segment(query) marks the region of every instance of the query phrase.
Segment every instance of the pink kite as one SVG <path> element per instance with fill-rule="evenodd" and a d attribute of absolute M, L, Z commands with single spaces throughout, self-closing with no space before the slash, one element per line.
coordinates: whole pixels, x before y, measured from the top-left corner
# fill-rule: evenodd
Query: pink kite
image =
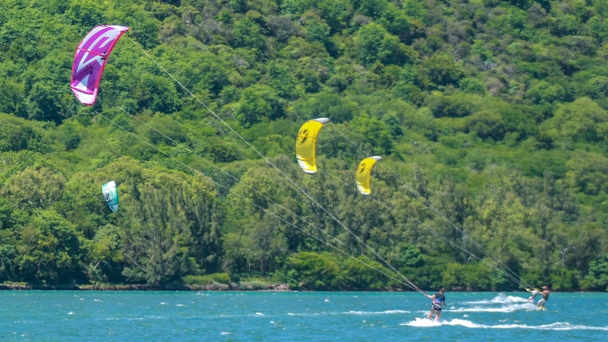
<path fill-rule="evenodd" d="M 88 106 L 94 105 L 98 92 L 98 88 L 105 65 L 109 56 L 117 41 L 129 29 L 128 27 L 113 25 L 102 25 L 96 27 L 90 31 L 77 48 L 72 69 L 71 88 L 73 92 L 80 102 Z"/>

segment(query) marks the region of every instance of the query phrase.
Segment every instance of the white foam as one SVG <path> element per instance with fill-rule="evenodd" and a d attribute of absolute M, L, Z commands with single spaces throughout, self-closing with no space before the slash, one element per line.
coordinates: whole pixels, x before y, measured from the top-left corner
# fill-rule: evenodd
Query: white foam
<path fill-rule="evenodd" d="M 344 314 L 361 315 L 373 315 L 392 314 L 403 314 L 410 313 L 409 311 L 403 310 L 386 310 L 384 311 L 371 312 L 363 311 L 355 311 L 343 312 Z"/>
<path fill-rule="evenodd" d="M 502 325 L 492 326 L 492 328 L 499 329 L 512 329 L 517 328 L 522 329 L 545 330 L 554 330 L 558 331 L 569 330 L 593 330 L 608 331 L 608 327 L 604 326 L 604 327 L 591 326 L 581 325 L 573 325 L 566 322 L 557 322 L 555 323 L 547 324 L 545 325 L 533 326 L 518 324 Z"/>
<path fill-rule="evenodd" d="M 221 335 L 227 335 L 232 334 L 232 332 L 221 332 Z"/>
<path fill-rule="evenodd" d="M 254 314 L 257 316 L 263 316 L 263 313 L 257 312 Z"/>
<path fill-rule="evenodd" d="M 483 328 L 488 327 L 488 326 L 477 324 L 473 322 L 467 320 L 459 319 L 453 319 L 449 321 L 440 322 L 445 325 L 457 326 L 461 326 L 469 328 Z"/>
<path fill-rule="evenodd" d="M 177 307 L 184 307 L 187 305 L 181 304 L 176 304 Z"/>
<path fill-rule="evenodd" d="M 401 310 L 387 310 L 383 311 L 359 311 L 337 312 L 329 312 L 307 313 L 294 313 L 288 312 L 287 315 L 292 316 L 308 316 L 331 315 L 379 315 L 402 314 L 409 314 L 411 311 Z"/>
<path fill-rule="evenodd" d="M 440 322 L 432 320 L 416 318 L 414 321 L 412 321 L 405 323 L 399 324 L 403 326 L 426 327 L 433 327 L 440 326 L 443 324 Z"/>
<path fill-rule="evenodd" d="M 102 300 L 96 299 L 94 299 L 94 302 L 102 302 Z"/>
<path fill-rule="evenodd" d="M 496 297 L 490 300 L 482 300 L 476 301 L 462 302 L 462 304 L 474 304 L 472 305 L 481 304 L 498 304 L 521 303 L 526 303 L 528 298 L 524 298 L 515 296 L 507 296 L 502 293 L 499 293 Z"/>
<path fill-rule="evenodd" d="M 452 309 L 449 311 L 454 312 L 497 312 L 508 313 L 516 311 L 524 310 L 529 311 L 536 310 L 536 306 L 530 302 L 525 304 L 516 304 L 499 307 L 485 307 L 477 306 L 464 308 Z"/>
<path fill-rule="evenodd" d="M 426 327 L 435 327 L 444 325 L 457 326 L 461 326 L 473 329 L 517 329 L 540 330 L 551 330 L 555 331 L 576 330 L 591 330 L 608 331 L 608 327 L 604 327 L 580 325 L 574 325 L 567 322 L 558 322 L 549 324 L 541 325 L 512 324 L 492 325 L 479 324 L 466 320 L 461 319 L 441 320 L 438 322 L 432 320 L 416 318 L 416 320 L 400 324 L 403 326 Z"/>

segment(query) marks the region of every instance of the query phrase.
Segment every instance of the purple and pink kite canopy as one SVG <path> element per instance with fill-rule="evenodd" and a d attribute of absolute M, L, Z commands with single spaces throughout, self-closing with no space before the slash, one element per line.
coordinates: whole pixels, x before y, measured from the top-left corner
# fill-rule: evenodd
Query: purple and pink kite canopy
<path fill-rule="evenodd" d="M 72 69 L 71 88 L 73 92 L 80 102 L 89 106 L 94 104 L 96 100 L 98 92 L 98 88 L 105 65 L 109 56 L 117 41 L 129 29 L 128 27 L 113 25 L 102 25 L 96 27 L 90 31 L 77 48 Z"/>

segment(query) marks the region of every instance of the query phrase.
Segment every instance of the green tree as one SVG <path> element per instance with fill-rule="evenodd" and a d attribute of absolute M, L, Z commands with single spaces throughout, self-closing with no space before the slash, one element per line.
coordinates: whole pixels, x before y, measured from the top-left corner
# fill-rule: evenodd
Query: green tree
<path fill-rule="evenodd" d="M 480 111 L 467 118 L 467 129 L 471 132 L 475 132 L 481 139 L 492 139 L 496 141 L 499 141 L 503 139 L 505 132 L 505 127 L 502 116 L 500 114 L 490 111 Z"/>
<path fill-rule="evenodd" d="M 445 53 L 437 53 L 426 60 L 422 62 L 421 66 L 417 70 L 418 82 L 423 86 L 427 88 L 433 88 L 437 86 L 457 85 L 460 80 L 465 75 L 462 66 L 458 63 L 455 62 L 453 56 Z"/>
<path fill-rule="evenodd" d="M 243 91 L 242 95 L 234 114 L 236 119 L 246 128 L 250 127 L 254 124 L 266 118 L 277 118 L 282 116 L 284 111 L 282 103 L 277 96 L 273 89 L 267 86 L 257 86 L 248 88 Z"/>
<path fill-rule="evenodd" d="M 172 178 L 166 175 L 158 180 L 163 186 L 148 184 L 137 187 L 138 199 L 122 206 L 129 212 L 129 227 L 124 229 L 123 244 L 123 253 L 127 266 L 122 273 L 131 281 L 144 281 L 153 286 L 159 286 L 180 279 L 190 270 L 189 255 L 187 246 L 190 236 L 186 214 L 180 210 L 183 206 L 181 198 L 184 188 Z"/>
<path fill-rule="evenodd" d="M 61 175 L 43 167 L 38 169 L 28 168 L 23 171 L 12 176 L 3 186 L 0 191 L 5 196 L 18 206 L 22 208 L 35 209 L 40 209 L 49 208 L 57 201 L 61 199 L 65 183 L 65 178 Z"/>
<path fill-rule="evenodd" d="M 589 274 L 585 278 L 585 284 L 583 287 L 586 289 L 594 289 L 608 291 L 608 255 L 603 255 L 594 260 L 590 263 L 589 270 Z"/>
<path fill-rule="evenodd" d="M 604 138 L 608 132 L 608 112 L 600 107 L 597 103 L 590 99 L 582 97 L 571 103 L 560 105 L 555 112 L 554 117 L 544 123 L 542 127 L 546 134 L 556 140 L 565 138 L 577 141 L 587 141 L 591 142 L 600 140 L 604 140 Z"/>
<path fill-rule="evenodd" d="M 288 258 L 286 264 L 289 270 L 288 277 L 291 277 L 290 287 L 314 290 L 322 290 L 332 288 L 336 283 L 339 272 L 339 267 L 329 256 L 329 254 L 320 254 L 308 252 L 300 252 L 296 256 Z"/>
<path fill-rule="evenodd" d="M 415 52 L 410 52 L 404 44 L 400 43 L 398 38 L 390 34 L 379 24 L 372 23 L 362 27 L 358 32 L 354 39 L 355 51 L 357 57 L 362 64 L 369 66 L 378 61 L 385 64 L 396 64 L 401 65 L 415 58 Z"/>
<path fill-rule="evenodd" d="M 20 243 L 17 248 L 21 255 L 15 260 L 19 268 L 19 273 L 23 280 L 34 283 L 59 284 L 66 284 L 83 280 L 83 275 L 79 260 L 82 253 L 79 240 L 79 236 L 76 232 L 75 227 L 54 211 L 48 210 L 42 210 L 32 218 L 31 223 L 20 230 Z"/>

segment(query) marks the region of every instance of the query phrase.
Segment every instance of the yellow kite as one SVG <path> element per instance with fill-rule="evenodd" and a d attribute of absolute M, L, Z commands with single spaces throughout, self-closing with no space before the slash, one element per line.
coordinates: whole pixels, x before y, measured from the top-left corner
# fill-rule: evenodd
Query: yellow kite
<path fill-rule="evenodd" d="M 380 156 L 373 156 L 364 159 L 360 162 L 356 172 L 356 179 L 357 187 L 361 194 L 366 195 L 370 195 L 371 193 L 370 181 L 371 175 L 371 171 L 376 162 L 382 159 Z"/>
<path fill-rule="evenodd" d="M 331 121 L 327 118 L 320 118 L 311 120 L 303 124 L 298 133 L 296 144 L 296 157 L 301 168 L 308 174 L 313 174 L 317 172 L 316 157 L 316 143 L 319 132 L 325 123 Z"/>

